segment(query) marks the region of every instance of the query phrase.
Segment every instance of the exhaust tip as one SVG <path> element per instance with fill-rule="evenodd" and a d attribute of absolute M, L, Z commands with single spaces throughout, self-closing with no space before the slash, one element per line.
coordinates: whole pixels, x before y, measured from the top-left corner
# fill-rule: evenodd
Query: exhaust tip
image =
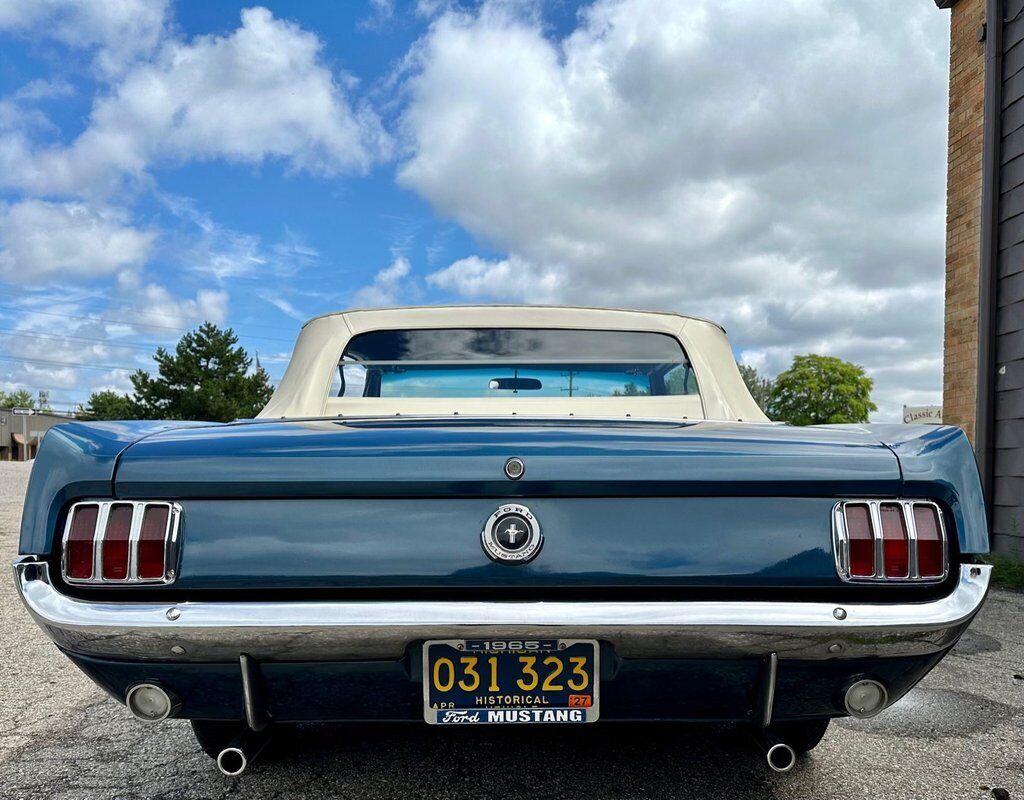
<path fill-rule="evenodd" d="M 140 683 L 131 687 L 126 694 L 125 702 L 128 709 L 133 716 L 142 721 L 152 723 L 164 720 L 176 713 L 180 708 L 180 703 L 174 695 L 156 684 L 148 683 Z"/>
<path fill-rule="evenodd" d="M 776 743 L 766 750 L 766 756 L 767 762 L 771 769 L 777 772 L 782 773 L 790 771 L 795 765 L 796 761 L 796 752 L 790 745 L 783 743 Z"/>
<path fill-rule="evenodd" d="M 234 777 L 240 775 L 248 768 L 248 760 L 241 748 L 235 747 L 227 747 L 219 753 L 216 762 L 219 769 L 225 776 Z"/>

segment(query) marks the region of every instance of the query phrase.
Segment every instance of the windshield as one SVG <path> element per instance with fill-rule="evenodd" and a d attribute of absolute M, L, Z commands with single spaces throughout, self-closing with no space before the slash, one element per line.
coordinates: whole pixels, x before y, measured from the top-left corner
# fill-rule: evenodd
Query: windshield
<path fill-rule="evenodd" d="M 367 332 L 354 337 L 345 349 L 331 394 L 340 397 L 424 398 L 537 397 L 633 397 L 698 394 L 697 382 L 679 341 L 670 335 L 650 332 L 548 329 L 481 328 L 473 329 L 416 329 Z"/>

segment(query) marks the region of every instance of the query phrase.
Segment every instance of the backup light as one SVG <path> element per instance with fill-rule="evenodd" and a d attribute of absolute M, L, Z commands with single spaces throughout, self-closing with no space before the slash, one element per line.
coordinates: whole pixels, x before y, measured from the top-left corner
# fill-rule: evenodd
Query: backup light
<path fill-rule="evenodd" d="M 888 698 L 887 690 L 881 683 L 868 679 L 863 679 L 852 684 L 845 693 L 844 704 L 848 713 L 857 718 L 867 718 L 877 715 L 886 705 Z"/>
<path fill-rule="evenodd" d="M 143 683 L 133 686 L 126 695 L 126 704 L 129 710 L 136 718 L 146 722 L 156 722 L 167 718 L 180 708 L 180 703 L 162 688 L 154 684 Z"/>

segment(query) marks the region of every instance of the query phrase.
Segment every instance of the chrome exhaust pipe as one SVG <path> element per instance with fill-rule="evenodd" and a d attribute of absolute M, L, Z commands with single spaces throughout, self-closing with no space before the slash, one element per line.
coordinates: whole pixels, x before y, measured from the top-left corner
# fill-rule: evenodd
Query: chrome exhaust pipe
<path fill-rule="evenodd" d="M 241 775 L 252 765 L 269 742 L 270 738 L 269 728 L 258 732 L 245 730 L 218 754 L 216 761 L 218 769 L 225 775 L 229 777 L 236 777 Z"/>
<path fill-rule="evenodd" d="M 784 773 L 792 770 L 796 763 L 797 756 L 794 748 L 769 730 L 760 730 L 754 733 L 754 739 L 764 753 L 769 767 L 775 772 Z"/>

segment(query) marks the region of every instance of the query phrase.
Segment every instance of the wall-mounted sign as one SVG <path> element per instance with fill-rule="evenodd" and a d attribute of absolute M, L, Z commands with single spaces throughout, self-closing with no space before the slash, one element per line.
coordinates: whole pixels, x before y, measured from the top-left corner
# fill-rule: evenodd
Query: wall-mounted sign
<path fill-rule="evenodd" d="M 903 411 L 903 422 L 906 424 L 942 424 L 942 406 L 904 406 Z"/>

